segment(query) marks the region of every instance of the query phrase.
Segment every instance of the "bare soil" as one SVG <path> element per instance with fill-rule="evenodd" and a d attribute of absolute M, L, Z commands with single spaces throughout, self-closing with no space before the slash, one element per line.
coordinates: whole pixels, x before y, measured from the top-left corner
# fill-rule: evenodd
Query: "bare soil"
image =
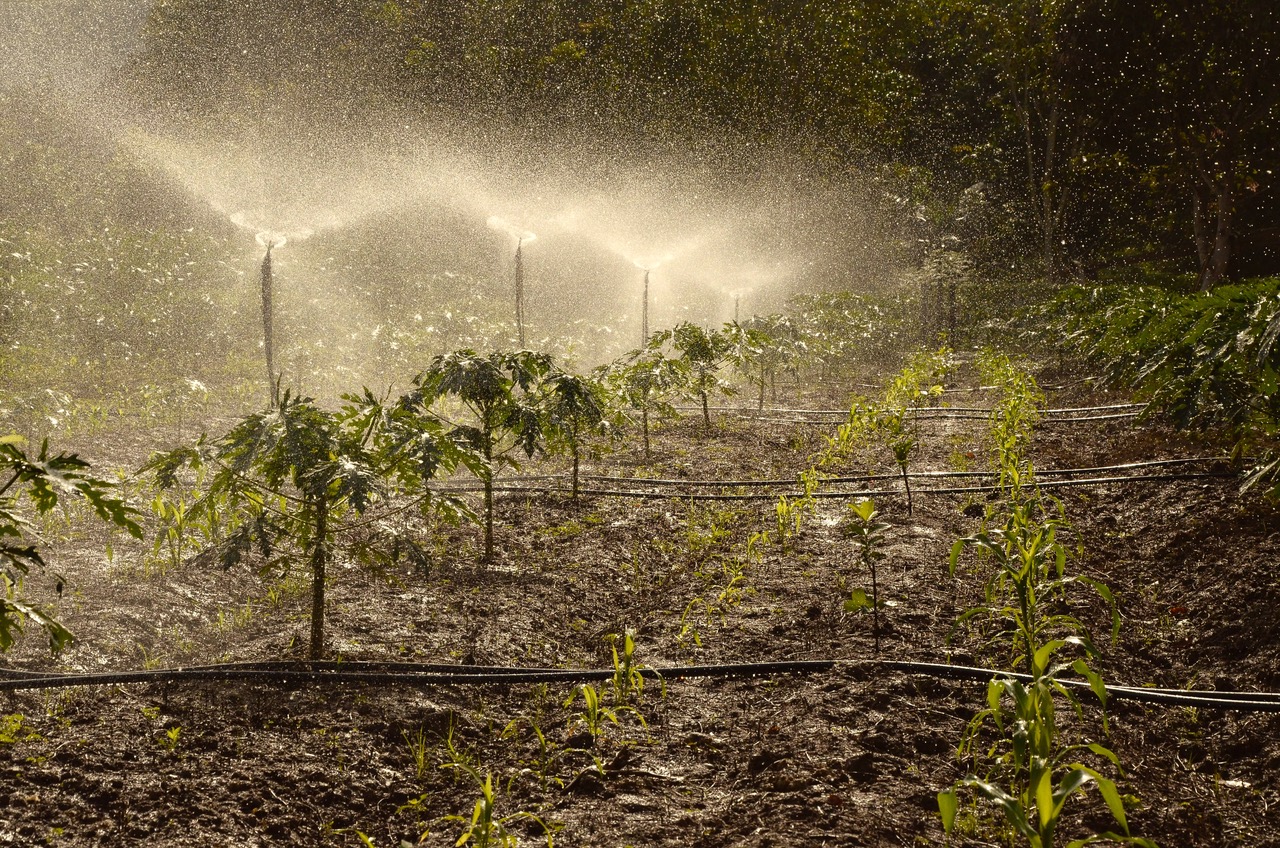
<path fill-rule="evenodd" d="M 874 663 L 871 616 L 842 608 L 853 587 L 870 587 L 840 526 L 845 502 L 824 499 L 791 549 L 772 545 L 747 571 L 741 597 L 722 599 L 725 562 L 744 555 L 750 533 L 774 526 L 773 502 L 519 495 L 499 500 L 497 558 L 481 563 L 478 527 L 432 527 L 407 513 L 389 519 L 432 551 L 431 564 L 380 570 L 340 562 L 331 581 L 327 651 L 332 658 L 577 668 L 610 667 L 613 636 L 634 627 L 640 661 L 651 667 L 818 658 L 845 661 L 825 674 L 650 682 L 634 712 L 622 709 L 597 740 L 586 732 L 571 685 L 416 688 L 372 685 L 274 685 L 224 682 L 99 687 L 0 694 L 0 844 L 355 846 L 362 831 L 376 846 L 455 844 L 477 800 L 480 787 L 455 762 L 493 776 L 498 816 L 530 812 L 553 828 L 558 846 L 900 846 L 944 843 L 935 795 L 967 771 L 955 752 L 968 720 L 984 705 L 984 685 L 892 672 Z M 1104 485 L 1059 492 L 1083 550 L 1067 567 L 1109 583 L 1124 617 L 1119 641 L 1110 644 L 1106 608 L 1082 595 L 1071 611 L 1089 622 L 1105 655 L 1099 666 L 1108 682 L 1178 688 L 1280 690 L 1275 651 L 1280 623 L 1280 516 L 1275 508 L 1237 494 L 1238 481 L 1214 479 Z M 34 631 L 5 660 L 12 668 L 86 671 L 305 657 L 309 595 L 300 576 L 282 580 L 185 564 L 164 570 L 144 564 L 144 550 L 117 539 L 109 562 L 98 529 L 77 521 L 47 527 L 51 567 L 68 581 L 60 598 L 49 579 L 32 579 L 28 590 L 54 608 L 79 637 L 75 646 L 53 659 Z M 1132 830 L 1165 846 L 1280 846 L 1280 718 L 1264 714 L 1114 702 L 1106 737 L 1096 703 L 1059 716 L 1068 732 L 1110 744 L 1124 764 Z M 974 496 L 916 494 L 913 516 L 900 496 L 879 499 L 890 539 L 881 574 L 881 658 L 1003 665 L 1009 658 L 951 630 L 959 613 L 982 599 L 981 567 L 970 558 L 953 577 L 946 566 L 952 542 L 979 528 Z M 721 416 L 709 433 L 693 415 L 658 431 L 652 462 L 639 455 L 639 439 L 590 465 L 593 473 L 691 479 L 789 478 L 804 470 L 832 427 Z M 1079 467 L 1220 452 L 1214 445 L 1188 442 L 1158 423 L 1123 420 L 1042 425 L 1034 447 L 1037 468 Z M 984 465 L 983 421 L 924 423 L 915 471 Z M 100 466 L 137 464 L 148 439 L 123 431 L 96 435 L 84 452 Z M 967 801 L 956 845 L 1004 845 L 1000 821 L 986 806 Z M 1064 837 L 1111 826 L 1096 794 L 1070 804 Z M 837 387 L 788 388 L 782 406 L 844 406 L 848 394 Z M 1052 407 L 1124 401 L 1078 384 L 1049 394 Z M 526 846 L 545 842 L 539 823 L 520 817 L 507 824 Z M 892 455 L 882 449 L 845 470 L 892 470 Z M 979 405 L 990 397 L 948 394 L 948 403 Z M 531 474 L 561 470 L 548 460 L 525 468 Z"/>

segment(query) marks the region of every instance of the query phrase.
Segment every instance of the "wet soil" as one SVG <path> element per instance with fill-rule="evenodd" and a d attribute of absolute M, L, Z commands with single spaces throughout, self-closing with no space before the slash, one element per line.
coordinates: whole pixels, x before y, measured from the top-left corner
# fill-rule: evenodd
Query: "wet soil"
<path fill-rule="evenodd" d="M 603 703 L 616 711 L 593 739 L 571 684 L 438 687 L 203 682 L 87 687 L 0 695 L 0 845 L 454 845 L 469 820 L 482 788 L 470 773 L 492 776 L 496 814 L 523 845 L 543 844 L 546 825 L 560 846 L 891 846 L 944 843 L 935 796 L 972 767 L 955 756 L 967 723 L 985 704 L 985 684 L 906 674 L 875 665 L 872 617 L 843 607 L 853 589 L 870 587 L 842 530 L 844 500 L 822 500 L 791 546 L 771 545 L 730 585 L 752 533 L 774 527 L 774 503 L 522 494 L 499 499 L 496 558 L 482 563 L 479 528 L 438 526 L 407 511 L 385 518 L 385 525 L 420 542 L 429 561 L 375 569 L 340 559 L 331 577 L 326 646 L 330 658 L 571 668 L 610 668 L 618 634 L 634 629 L 638 660 L 650 667 L 820 658 L 841 660 L 833 671 L 804 675 L 651 682 L 624 706 L 604 685 Z M 1083 592 L 1069 611 L 1089 623 L 1104 656 L 1096 665 L 1109 682 L 1174 688 L 1279 690 L 1280 515 L 1223 478 L 1075 487 L 1058 492 L 1074 530 L 1070 570 L 1104 580 L 1115 593 L 1123 625 L 1113 645 L 1106 606 Z M 27 586 L 77 633 L 76 645 L 52 659 L 34 631 L 4 659 L 12 668 L 89 671 L 305 657 L 309 604 L 306 580 L 204 567 L 186 555 L 171 565 L 118 537 L 107 560 L 101 530 L 74 519 L 45 527 L 51 569 L 68 581 L 60 597 L 42 577 Z M 1132 830 L 1165 846 L 1280 845 L 1280 718 L 1265 714 L 1113 702 L 1106 733 L 1096 703 L 1086 702 L 1079 717 L 1064 705 L 1058 718 L 1069 736 L 1106 742 L 1118 755 Z M 880 658 L 1009 666 L 1008 651 L 952 629 L 960 612 L 982 601 L 983 566 L 971 557 L 949 574 L 951 544 L 980 528 L 984 496 L 916 494 L 912 515 L 900 495 L 878 499 L 889 531 L 880 571 Z M 641 457 L 638 438 L 590 465 L 595 474 L 694 479 L 787 478 L 803 470 L 834 427 L 720 414 L 710 432 L 694 416 L 659 429 L 651 461 Z M 1034 447 L 1037 468 L 1077 467 L 1219 453 L 1221 448 L 1180 438 L 1158 422 L 1120 420 L 1041 425 Z M 987 455 L 982 420 L 922 423 L 915 470 L 981 469 Z M 1004 845 L 1002 823 L 987 806 L 966 797 L 953 845 Z M 123 431 L 94 435 L 85 452 L 101 466 L 137 464 L 145 438 Z M 1071 838 L 1113 826 L 1096 793 L 1070 801 L 1062 834 Z M 786 388 L 779 406 L 830 407 L 847 403 L 841 386 Z M 1091 405 L 1126 400 L 1079 383 L 1050 393 L 1050 406 Z M 842 470 L 893 470 L 892 455 L 881 445 Z M 981 405 L 989 395 L 948 394 L 947 403 Z M 550 460 L 525 467 L 529 475 L 562 470 Z M 975 384 L 962 368 L 955 384 Z"/>

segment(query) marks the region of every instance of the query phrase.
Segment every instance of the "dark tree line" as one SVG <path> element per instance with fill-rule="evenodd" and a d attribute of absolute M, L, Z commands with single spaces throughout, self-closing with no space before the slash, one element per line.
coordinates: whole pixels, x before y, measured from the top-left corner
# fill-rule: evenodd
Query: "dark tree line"
<path fill-rule="evenodd" d="M 1162 261 L 1170 270 L 1194 272 L 1206 289 L 1237 275 L 1275 272 L 1280 266 L 1275 150 L 1280 137 L 1280 11 L 1271 0 L 1057 0 L 935 0 L 823 2 L 784 0 L 300 0 L 247 5 L 229 0 L 170 0 L 156 4 L 130 77 L 145 99 L 204 115 L 301 91 L 328 97 L 349 115 L 370 104 L 471 122 L 666 137 L 718 133 L 753 143 L 799 146 L 843 168 L 893 162 L 920 216 L 959 240 L 980 264 L 1020 262 L 1054 280 L 1092 271 L 1117 259 Z"/>

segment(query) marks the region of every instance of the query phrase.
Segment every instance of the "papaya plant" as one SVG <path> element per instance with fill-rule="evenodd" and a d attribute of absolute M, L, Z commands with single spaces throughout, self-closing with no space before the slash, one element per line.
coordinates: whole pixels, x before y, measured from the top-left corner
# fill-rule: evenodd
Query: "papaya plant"
<path fill-rule="evenodd" d="M 691 322 L 682 322 L 675 327 L 655 334 L 651 341 L 651 346 L 661 346 L 669 343 L 685 364 L 689 376 L 688 391 L 700 399 L 705 429 L 710 431 L 709 394 L 714 391 L 727 396 L 735 393 L 734 389 L 719 377 L 719 372 L 722 367 L 735 359 L 735 338 L 728 331 L 709 330 Z"/>
<path fill-rule="evenodd" d="M 639 412 L 645 460 L 651 459 L 650 423 L 654 416 L 664 419 L 679 415 L 670 400 L 689 380 L 688 367 L 684 360 L 664 355 L 660 344 L 651 346 L 635 351 L 608 367 L 606 380 L 625 407 Z"/>
<path fill-rule="evenodd" d="M 767 386 L 774 402 L 777 398 L 776 381 L 778 370 L 788 370 L 794 373 L 808 350 L 807 343 L 803 341 L 790 317 L 778 313 L 767 316 L 755 316 L 740 327 L 747 343 L 740 348 L 738 366 L 757 387 L 757 409 L 763 411 Z"/>
<path fill-rule="evenodd" d="M 278 567 L 289 569 L 304 561 L 311 571 L 312 599 L 309 656 L 317 660 L 323 653 L 327 570 L 345 514 L 361 514 L 394 490 L 419 493 L 438 472 L 464 464 L 479 470 L 479 460 L 445 435 L 439 423 L 401 406 L 384 406 L 366 390 L 362 396 L 352 396 L 338 413 L 322 409 L 312 400 L 283 394 L 276 408 L 246 416 L 219 439 L 155 455 L 144 468 L 162 490 L 174 487 L 183 468 L 208 469 L 204 494 L 186 509 L 188 518 L 216 512 L 226 534 L 210 551 L 225 569 L 233 567 L 253 551 L 260 553 L 263 573 Z M 455 515 L 463 509 L 458 503 L 436 498 L 435 504 Z"/>
<path fill-rule="evenodd" d="M 470 416 L 469 422 L 451 422 L 450 437 L 466 444 L 484 460 L 478 471 L 484 490 L 484 556 L 486 560 L 493 557 L 493 485 L 496 472 L 504 467 L 519 467 L 513 455 L 518 449 L 530 458 L 543 447 L 544 423 L 539 392 L 542 381 L 552 373 L 554 366 L 550 355 L 531 351 L 495 352 L 482 356 L 469 348 L 435 357 L 430 366 L 413 379 L 414 390 L 401 398 L 401 407 L 414 412 L 430 412 L 445 421 L 444 412 L 436 408 L 447 398 L 456 399 Z"/>
<path fill-rule="evenodd" d="M 22 584 L 33 567 L 43 569 L 45 561 L 37 546 L 30 541 L 31 528 L 23 515 L 22 500 L 27 499 L 37 514 L 47 514 L 69 496 L 84 498 L 100 519 L 140 539 L 144 533 L 137 520 L 138 512 L 118 495 L 116 485 L 89 473 L 90 464 L 75 454 L 60 453 L 50 456 L 48 442 L 44 441 L 37 456 L 31 457 L 22 449 L 23 439 L 15 434 L 0 437 L 0 543 L 0 579 L 3 583 L 3 594 L 0 598 L 0 652 L 8 650 L 27 622 L 35 622 L 49 637 L 51 649 L 56 652 L 71 642 L 72 633 L 53 616 L 23 597 Z"/>
<path fill-rule="evenodd" d="M 611 410 L 608 397 L 602 385 L 593 379 L 558 371 L 545 378 L 541 385 L 541 425 L 550 450 L 554 452 L 569 452 L 572 462 L 572 497 L 576 499 L 579 492 L 580 457 L 586 441 L 593 436 L 607 436 L 614 430 L 610 417 Z"/>

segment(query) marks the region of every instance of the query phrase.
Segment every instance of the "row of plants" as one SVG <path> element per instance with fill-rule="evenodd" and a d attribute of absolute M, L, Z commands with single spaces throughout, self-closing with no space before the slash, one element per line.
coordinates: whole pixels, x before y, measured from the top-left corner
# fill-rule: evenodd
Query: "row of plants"
<path fill-rule="evenodd" d="M 907 497 L 909 515 L 914 511 L 908 471 L 912 457 L 919 443 L 918 429 L 911 410 L 935 402 L 942 395 L 944 379 L 954 364 L 951 348 L 943 346 L 935 350 L 918 350 L 910 354 L 901 369 L 889 379 L 881 397 L 874 399 L 859 395 L 853 398 L 847 420 L 838 426 L 835 435 L 827 438 L 823 449 L 811 459 L 810 467 L 798 476 L 803 491 L 799 497 L 780 496 L 775 506 L 776 523 L 772 538 L 765 538 L 787 547 L 801 530 L 806 516 L 811 515 L 816 507 L 815 494 L 821 489 L 823 477 L 830 474 L 831 470 L 869 452 L 873 445 L 881 441 L 887 444 L 901 473 Z M 868 465 L 876 461 L 868 458 Z"/>
<path fill-rule="evenodd" d="M 504 351 L 481 355 L 467 349 L 436 357 L 399 398 L 378 398 L 371 391 L 346 396 L 337 411 L 287 392 L 278 407 L 248 415 L 221 436 L 155 455 L 144 469 L 160 490 L 150 503 L 158 525 L 152 555 L 175 566 L 193 552 L 226 568 L 250 558 L 264 574 L 305 565 L 312 578 L 311 656 L 319 657 L 323 649 L 324 590 L 328 564 L 336 554 L 386 563 L 407 556 L 424 563 L 430 558 L 413 534 L 375 532 L 387 525 L 382 516 L 410 509 L 433 520 L 483 522 L 485 559 L 494 557 L 495 481 L 500 473 L 537 454 L 563 455 L 569 462 L 571 497 L 579 495 L 582 456 L 614 447 L 631 418 L 637 418 L 648 454 L 650 419 L 675 416 L 674 399 L 691 396 L 700 399 L 704 426 L 710 428 L 709 395 L 733 391 L 721 372 L 758 354 L 748 343 L 760 336 L 733 323 L 717 331 L 686 323 L 656 334 L 645 348 L 589 376 L 570 373 L 545 353 Z M 747 558 L 724 570 L 725 584 L 698 608 L 721 611 L 741 597 Z M 472 475 L 480 485 L 484 504 L 478 515 L 458 495 L 454 471 Z"/>
<path fill-rule="evenodd" d="M 183 518 L 198 542 L 216 542 L 210 555 L 227 567 L 249 557 L 265 570 L 309 565 L 313 580 L 312 656 L 322 644 L 325 570 L 345 529 L 381 518 L 373 506 L 408 503 L 453 519 L 473 517 L 462 502 L 428 484 L 446 473 L 464 469 L 486 482 L 487 550 L 492 551 L 492 482 L 494 470 L 559 442 L 565 449 L 595 424 L 564 426 L 580 406 L 583 378 L 561 371 L 549 357 L 524 351 L 481 356 L 465 351 L 437 358 L 398 400 L 349 395 L 340 411 L 330 413 L 308 400 L 286 396 L 277 409 L 248 416 L 222 438 L 158 456 L 149 467 L 163 487 L 174 488 L 183 469 L 189 469 Z M 964 548 L 975 549 L 987 569 L 984 603 L 962 614 L 960 625 L 977 634 L 991 651 L 1006 645 L 1009 666 L 1029 672 L 1032 680 L 994 679 L 988 689 L 988 707 L 974 718 L 960 748 L 974 772 L 938 799 L 949 831 L 958 823 L 960 791 L 972 790 L 1001 808 L 1010 827 L 1032 845 L 1050 846 L 1069 797 L 1095 785 L 1122 832 L 1092 836 L 1150 844 L 1128 834 L 1121 797 L 1101 768 L 1120 765 L 1114 754 L 1097 742 L 1069 737 L 1055 722 L 1055 702 L 1068 704 L 1083 724 L 1083 705 L 1061 676 L 1073 670 L 1104 697 L 1103 683 L 1090 666 L 1098 652 L 1081 620 L 1055 611 L 1074 587 L 1094 588 L 1115 609 L 1105 585 L 1065 572 L 1069 550 L 1060 538 L 1070 530 L 1060 503 L 1039 496 L 1028 456 L 1037 406 L 1044 400 L 1033 378 L 1006 357 L 986 353 L 978 362 L 984 381 L 1003 387 L 991 428 L 991 450 L 1006 495 L 987 513 L 988 530 L 958 542 L 951 558 L 954 569 Z M 893 420 L 904 426 L 911 406 L 937 396 L 948 359 L 946 351 L 918 355 L 891 381 L 876 415 L 853 416 L 845 438 L 896 435 Z M 611 699 L 594 687 L 578 687 L 565 702 L 593 739 L 631 709 L 643 727 L 634 640 L 627 634 L 613 660 L 625 682 L 616 681 Z M 871 501 L 853 504 L 847 527 L 872 581 L 872 599 L 850 597 L 855 609 L 869 608 L 878 619 L 876 567 L 887 529 Z M 493 776 L 473 765 L 467 770 L 481 793 L 471 817 L 461 817 L 463 843 L 510 834 L 497 811 Z M 753 534 L 743 558 L 725 557 L 725 592 L 743 591 L 745 567 L 756 559 L 762 534 Z M 133 518 L 119 499 L 104 517 L 123 526 Z M 556 755 L 539 730 L 543 753 Z M 389 545 L 380 555 L 396 556 Z M 377 547 L 362 543 L 365 555 Z"/>
<path fill-rule="evenodd" d="M 1068 569 L 1072 549 L 1063 539 L 1072 531 L 1062 503 L 1037 490 L 1029 450 L 1043 395 L 1030 371 L 1005 355 L 985 350 L 976 362 L 983 379 L 999 391 L 988 433 L 989 451 L 998 476 L 1000 497 L 987 508 L 982 530 L 953 544 L 949 568 L 954 577 L 966 550 L 974 552 L 983 591 L 982 601 L 959 614 L 952 635 L 967 634 L 998 664 L 1024 675 L 993 678 L 987 685 L 986 706 L 969 721 L 957 751 L 969 774 L 937 795 L 944 828 L 949 836 L 960 830 L 976 831 L 982 824 L 976 812 L 960 817 L 962 794 L 970 792 L 992 804 L 1003 817 L 1006 837 L 1034 848 L 1053 847 L 1070 799 L 1095 787 L 1116 827 L 1069 841 L 1069 848 L 1104 841 L 1153 846 L 1149 840 L 1130 834 L 1124 798 L 1104 769 L 1122 770 L 1119 757 L 1090 733 L 1080 689 L 1066 680 L 1069 674 L 1082 681 L 1102 704 L 1101 736 L 1108 735 L 1105 683 L 1094 667 L 1101 655 L 1085 621 L 1070 611 L 1086 603 L 1075 598 L 1081 588 L 1093 592 L 1109 609 L 1113 644 L 1120 624 L 1114 597 L 1103 582 Z M 1077 719 L 1064 726 L 1057 716 L 1065 705 Z"/>
<path fill-rule="evenodd" d="M 1280 497 L 1280 455 L 1275 448 L 1280 424 L 1280 278 L 1272 277 L 1191 293 L 1155 286 L 1073 286 L 1064 289 L 1033 317 L 1050 337 L 1063 339 L 1067 349 L 1101 371 L 1109 385 L 1130 389 L 1149 403 L 1148 414 L 1163 413 L 1178 427 L 1197 432 L 1219 432 L 1234 445 L 1234 457 L 1251 465 L 1244 488 L 1261 490 L 1271 498 Z"/>
<path fill-rule="evenodd" d="M 323 594 L 326 567 L 341 539 L 353 540 L 344 548 L 365 558 L 429 560 L 421 541 L 367 512 L 401 497 L 433 520 L 483 520 L 485 557 L 494 554 L 494 480 L 503 469 L 518 467 L 518 457 L 544 453 L 564 455 L 570 463 L 572 496 L 578 496 L 582 456 L 614 447 L 631 419 L 637 422 L 648 458 L 651 422 L 677 417 L 676 400 L 695 397 L 701 404 L 704 429 L 711 426 L 709 397 L 735 392 L 727 371 L 780 368 L 780 351 L 789 346 L 786 320 L 776 319 L 771 334 L 758 323 L 709 329 L 687 322 L 654 335 L 647 346 L 587 376 L 571 374 L 545 354 L 523 351 L 496 352 L 483 357 L 469 350 L 438 356 L 399 399 L 377 398 L 369 390 L 346 396 L 336 411 L 287 390 L 279 407 L 246 415 L 224 433 L 159 454 L 143 469 L 158 486 L 148 505 L 156 524 L 149 563 L 161 570 L 179 565 L 193 554 L 228 568 L 254 553 L 263 572 L 275 572 L 305 561 L 313 580 L 313 652 L 322 644 Z M 146 404 L 157 426 L 169 426 L 179 442 L 185 439 L 183 414 L 196 415 L 209 398 L 207 388 L 189 380 L 185 392 L 170 397 L 157 386 Z M 478 516 L 460 499 L 429 484 L 460 469 L 475 475 L 483 491 L 483 512 Z M 733 568 L 706 609 L 720 609 L 741 597 L 742 568 Z M 92 414 L 66 414 L 65 430 L 91 432 L 113 414 L 105 408 Z M 7 533 L 22 539 L 21 521 L 14 512 Z M 49 627 L 60 627 L 42 612 L 22 607 Z M 352 521 L 372 530 L 352 536 Z M 15 598 L 21 575 L 15 571 L 11 581 Z M 69 398 L 60 398 L 65 409 L 78 408 Z"/>

